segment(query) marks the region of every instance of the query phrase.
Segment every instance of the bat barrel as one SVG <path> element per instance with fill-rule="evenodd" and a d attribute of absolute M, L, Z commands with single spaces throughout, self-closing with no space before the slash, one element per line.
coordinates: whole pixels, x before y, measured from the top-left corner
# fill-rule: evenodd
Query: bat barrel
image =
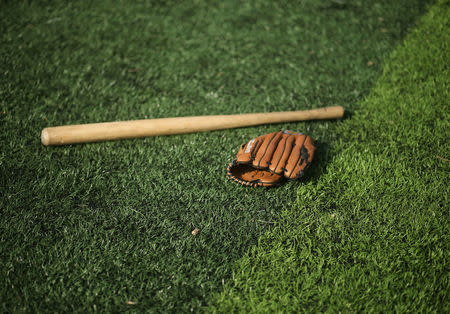
<path fill-rule="evenodd" d="M 49 146 L 102 141 L 145 137 L 152 136 L 180 134 L 224 129 L 275 123 L 311 120 L 340 118 L 344 115 L 344 110 L 342 106 L 330 107 L 300 111 L 261 113 L 254 113 L 231 115 L 216 115 L 152 119 L 85 124 L 50 127 L 42 130 L 41 139 L 44 145 Z"/>

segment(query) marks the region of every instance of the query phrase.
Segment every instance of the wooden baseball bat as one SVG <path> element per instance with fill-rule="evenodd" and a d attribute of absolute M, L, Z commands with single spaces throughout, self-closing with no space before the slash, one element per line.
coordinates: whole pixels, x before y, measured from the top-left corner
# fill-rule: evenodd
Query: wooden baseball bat
<path fill-rule="evenodd" d="M 228 115 L 216 115 L 151 119 L 98 123 L 62 126 L 43 128 L 41 136 L 42 144 L 49 146 L 102 141 L 146 137 L 151 136 L 179 134 L 233 128 L 275 123 L 323 119 L 333 119 L 343 117 L 344 111 L 343 106 L 334 106 L 310 110 L 285 112 L 255 113 Z"/>

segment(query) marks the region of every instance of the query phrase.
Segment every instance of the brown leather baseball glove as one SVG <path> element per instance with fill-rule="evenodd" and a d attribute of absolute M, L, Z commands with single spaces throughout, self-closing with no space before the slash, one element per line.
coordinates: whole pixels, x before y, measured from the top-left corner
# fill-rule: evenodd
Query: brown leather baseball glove
<path fill-rule="evenodd" d="M 300 178 L 309 166 L 313 158 L 316 147 L 312 138 L 306 135 L 289 131 L 280 131 L 260 136 L 241 146 L 234 161 L 227 168 L 227 175 L 235 181 L 243 185 L 250 186 L 273 186 L 278 184 L 286 179 L 293 180 Z"/>

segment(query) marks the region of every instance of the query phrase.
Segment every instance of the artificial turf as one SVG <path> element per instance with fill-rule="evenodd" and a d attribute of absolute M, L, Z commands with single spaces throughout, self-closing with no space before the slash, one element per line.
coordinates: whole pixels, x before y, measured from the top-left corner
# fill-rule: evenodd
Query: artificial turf
<path fill-rule="evenodd" d="M 364 232 L 385 223 L 390 226 L 402 223 L 401 216 L 391 215 L 403 190 L 362 190 L 360 197 L 368 203 L 384 196 L 386 216 L 383 221 L 360 216 L 362 211 L 338 197 L 333 206 L 335 220 L 325 220 L 331 196 L 353 196 L 344 186 L 370 182 L 370 175 L 380 176 L 383 169 L 392 170 L 390 160 L 358 177 L 345 169 L 360 169 L 338 152 L 342 149 L 350 154 L 352 146 L 361 153 L 361 158 L 376 158 L 377 154 L 363 155 L 364 149 L 379 149 L 375 142 L 382 133 L 359 132 L 377 124 L 363 124 L 363 110 L 370 102 L 361 102 L 381 73 L 383 60 L 400 42 L 419 16 L 427 11 L 427 1 L 248 1 L 205 2 L 201 1 L 134 2 L 102 0 L 77 2 L 41 1 L 0 2 L 0 146 L 0 211 L 0 309 L 5 312 L 17 311 L 64 312 L 143 310 L 154 311 L 185 311 L 201 309 L 211 303 L 211 309 L 236 309 L 257 308 L 265 302 L 250 301 L 246 292 L 255 278 L 250 276 L 248 287 L 240 286 L 247 273 L 239 270 L 232 276 L 233 268 L 253 262 L 247 252 L 270 252 L 278 244 L 292 241 L 297 248 L 305 239 L 311 243 L 311 265 L 331 255 L 320 255 L 316 249 L 333 248 L 317 237 L 317 228 L 330 230 L 336 220 L 352 229 L 345 234 L 360 242 L 342 242 L 343 249 L 350 250 L 364 244 Z M 39 138 L 42 127 L 65 124 L 191 115 L 296 110 L 343 104 L 349 113 L 344 121 L 294 123 L 185 135 L 57 147 L 42 147 Z M 225 168 L 241 144 L 254 136 L 281 129 L 305 131 L 319 143 L 316 164 L 302 182 L 292 182 L 275 189 L 250 189 L 238 186 L 225 177 Z M 293 298 L 289 276 L 282 278 L 288 289 L 280 294 L 281 280 L 267 297 L 272 307 L 280 297 Z M 358 277 L 332 276 L 349 264 L 342 263 L 341 268 L 331 269 L 326 281 L 348 279 L 350 288 L 358 283 Z M 335 299 L 311 289 L 313 303 L 331 306 Z M 429 165 L 428 179 L 433 183 L 443 175 L 434 168 L 438 161 L 430 158 L 424 165 Z M 361 307 L 384 299 L 377 293 L 372 300 L 368 292 L 359 303 Z M 275 271 L 289 275 L 291 264 L 277 263 Z M 299 230 L 298 223 L 314 223 L 307 233 L 294 234 Z M 387 142 L 391 152 L 418 142 L 406 141 L 393 150 L 396 142 Z M 346 262 L 356 265 L 351 271 L 366 270 L 354 259 Z M 442 149 L 443 133 L 432 135 Z M 401 172 L 398 180 L 409 180 L 409 172 Z M 260 287 L 264 287 L 268 273 L 262 272 Z M 425 221 L 434 222 L 424 211 L 419 211 Z M 434 190 L 440 201 L 446 190 Z M 354 158 L 364 169 L 367 160 Z M 398 253 L 405 249 L 400 239 L 397 246 Z M 435 153 L 446 159 L 446 150 Z M 201 231 L 195 236 L 190 233 L 195 227 Z M 368 223 L 353 225 L 357 218 Z M 397 290 L 395 286 L 386 290 L 388 294 Z M 440 167 L 448 167 L 440 158 Z M 224 288 L 224 295 L 214 296 Z M 447 120 L 439 120 L 443 128 Z"/>
<path fill-rule="evenodd" d="M 447 21 L 450 14 L 449 1 L 440 1 L 428 13 L 400 47 L 385 61 L 383 74 L 370 94 L 355 111 L 354 115 L 335 128 L 338 139 L 330 151 L 323 167 L 317 167 L 309 180 L 298 187 L 297 206 L 284 212 L 273 230 L 260 238 L 258 244 L 239 262 L 232 279 L 215 299 L 215 306 L 208 308 L 222 312 L 240 311 L 271 312 L 325 312 L 397 312 L 430 313 L 449 312 L 450 277 L 449 272 L 449 217 L 450 147 L 448 142 L 450 125 L 449 58 L 450 27 Z"/>

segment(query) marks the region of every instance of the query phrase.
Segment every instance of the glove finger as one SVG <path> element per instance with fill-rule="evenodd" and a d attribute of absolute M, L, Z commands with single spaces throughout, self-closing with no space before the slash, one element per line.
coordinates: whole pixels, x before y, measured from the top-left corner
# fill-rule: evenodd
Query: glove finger
<path fill-rule="evenodd" d="M 247 164 L 251 162 L 251 151 L 254 144 L 255 139 L 252 139 L 252 140 L 246 143 L 241 145 L 237 154 L 236 157 L 237 162 L 241 164 Z"/>
<path fill-rule="evenodd" d="M 253 166 L 257 168 L 267 168 L 270 164 L 273 154 L 276 149 L 281 138 L 283 133 L 281 131 L 277 132 L 271 133 L 266 137 L 265 137 L 263 142 L 256 153 L 255 158 L 253 162 Z"/>
<path fill-rule="evenodd" d="M 303 176 L 304 172 L 309 166 L 311 163 L 315 151 L 315 147 L 312 139 L 308 136 L 305 141 L 300 151 L 301 158 L 300 160 L 295 166 L 290 177 L 290 179 L 296 179 L 302 176 Z"/>
<path fill-rule="evenodd" d="M 307 137 L 306 135 L 296 135 L 295 138 L 294 146 L 291 151 L 291 153 L 288 159 L 285 167 L 286 169 L 285 174 L 284 172 L 285 177 L 289 179 L 294 178 L 293 173 L 296 167 L 300 161 L 302 156 L 301 154 L 302 148 L 303 147 Z"/>
<path fill-rule="evenodd" d="M 269 168 L 273 172 L 281 175 L 283 171 L 287 171 L 284 167 L 292 150 L 295 139 L 295 136 L 288 134 L 283 134 L 283 138 L 279 141 L 278 147 L 274 154 L 273 153 L 272 163 Z"/>
<path fill-rule="evenodd" d="M 292 169 L 286 177 L 289 179 L 296 179 L 302 176 L 307 167 L 309 167 L 314 155 L 315 147 L 312 139 L 308 136 L 306 136 L 302 145 L 296 148 L 295 154 L 297 157 L 297 161 L 289 165 Z"/>
<path fill-rule="evenodd" d="M 265 134 L 264 136 L 260 136 L 256 138 L 255 144 L 254 147 L 251 152 L 252 160 L 254 160 L 256 156 L 256 155 L 260 149 L 260 148 L 264 142 L 267 137 Z"/>
<path fill-rule="evenodd" d="M 263 139 L 263 136 L 261 136 L 254 139 L 253 139 L 246 143 L 241 145 L 238 152 L 236 156 L 236 159 L 237 163 L 242 164 L 249 164 L 254 158 L 255 154 L 258 150 L 260 146 Z"/>

